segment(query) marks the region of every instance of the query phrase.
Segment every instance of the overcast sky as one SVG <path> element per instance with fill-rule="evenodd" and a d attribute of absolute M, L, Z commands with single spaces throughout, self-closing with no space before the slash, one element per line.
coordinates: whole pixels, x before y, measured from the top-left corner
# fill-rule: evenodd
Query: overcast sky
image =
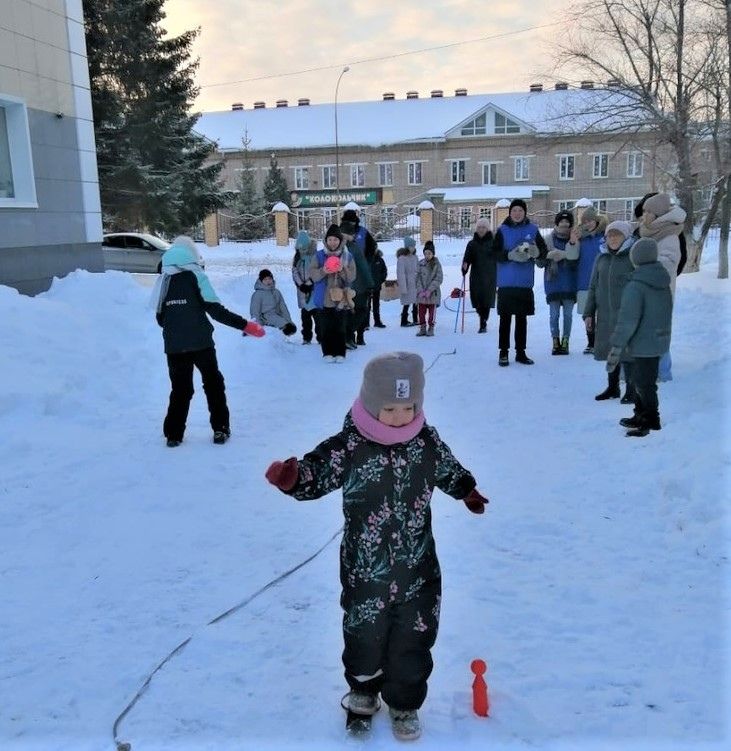
<path fill-rule="evenodd" d="M 198 27 L 202 28 L 193 53 L 200 58 L 198 81 L 202 91 L 195 107 L 202 111 L 225 110 L 238 100 L 248 109 L 259 99 L 274 107 L 276 99 L 287 99 L 291 105 L 306 96 L 314 104 L 333 101 L 338 77 L 344 65 L 350 65 L 339 86 L 338 101 L 379 100 L 384 92 L 391 91 L 403 99 L 407 90 L 417 90 L 423 98 L 436 88 L 451 96 L 456 88 L 465 87 L 470 94 L 526 90 L 534 80 L 552 87 L 550 42 L 565 29 L 570 5 L 569 0 L 298 0 L 218 0 L 206 3 L 199 0 L 166 0 L 163 27 L 173 34 Z M 401 53 L 498 35 L 503 37 L 387 59 Z M 387 58 L 379 61 L 357 62 L 373 58 Z"/>

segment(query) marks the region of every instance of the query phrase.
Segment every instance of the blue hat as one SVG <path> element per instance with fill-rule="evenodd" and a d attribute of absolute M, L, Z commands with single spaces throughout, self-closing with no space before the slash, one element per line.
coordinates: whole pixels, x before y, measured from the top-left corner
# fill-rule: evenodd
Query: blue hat
<path fill-rule="evenodd" d="M 300 250 L 307 250 L 311 242 L 309 234 L 306 231 L 302 230 L 298 234 L 295 243 L 295 249 Z"/>
<path fill-rule="evenodd" d="M 416 247 L 416 243 L 413 237 L 409 236 L 405 236 L 404 239 L 404 247 L 407 248 L 414 248 Z"/>

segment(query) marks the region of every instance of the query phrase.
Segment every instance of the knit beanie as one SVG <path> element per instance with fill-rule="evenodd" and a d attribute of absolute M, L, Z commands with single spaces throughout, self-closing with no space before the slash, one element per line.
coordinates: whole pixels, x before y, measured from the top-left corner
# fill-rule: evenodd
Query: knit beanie
<path fill-rule="evenodd" d="M 618 232 L 622 234 L 625 239 L 629 238 L 632 234 L 632 226 L 628 221 L 618 220 L 610 223 L 606 228 L 605 235 L 611 232 Z"/>
<path fill-rule="evenodd" d="M 304 251 L 308 249 L 311 241 L 309 235 L 306 231 L 302 230 L 298 234 L 295 243 L 295 249 L 297 250 Z"/>
<path fill-rule="evenodd" d="M 644 203 L 643 210 L 652 214 L 657 217 L 665 215 L 670 211 L 671 205 L 671 201 L 670 196 L 666 193 L 659 193 L 654 196 L 648 198 Z"/>
<path fill-rule="evenodd" d="M 527 214 L 527 204 L 523 199 L 517 198 L 512 200 L 509 207 L 510 212 L 516 206 L 521 207 Z"/>
<path fill-rule="evenodd" d="M 342 219 L 340 223 L 340 229 L 342 234 L 347 234 L 353 236 L 357 233 L 357 225 L 352 221 L 346 219 Z"/>
<path fill-rule="evenodd" d="M 562 221 L 568 221 L 570 227 L 573 227 L 574 223 L 574 218 L 571 212 L 566 210 L 562 210 L 555 215 L 554 223 L 556 226 Z"/>
<path fill-rule="evenodd" d="M 635 267 L 645 264 L 656 262 L 658 258 L 658 247 L 656 241 L 651 238 L 642 238 L 635 242 L 630 251 L 630 260 Z"/>
<path fill-rule="evenodd" d="M 408 249 L 414 248 L 416 247 L 416 243 L 413 237 L 409 236 L 405 236 L 403 242 L 405 248 L 410 248 Z"/>
<path fill-rule="evenodd" d="M 422 412 L 425 380 L 423 369 L 423 360 L 418 354 L 400 351 L 383 354 L 370 360 L 365 367 L 359 398 L 366 411 L 376 419 L 385 405 L 394 404 L 415 405 L 415 414 Z"/>
<path fill-rule="evenodd" d="M 436 254 L 434 243 L 432 240 L 427 240 L 424 245 L 423 251 L 424 250 L 425 251 L 429 250 L 434 254 Z"/>
<path fill-rule="evenodd" d="M 346 221 L 351 222 L 357 226 L 359 223 L 359 218 L 355 210 L 351 209 L 348 209 L 343 212 L 342 217 L 342 221 Z"/>
<path fill-rule="evenodd" d="M 634 214 L 635 218 L 639 220 L 642 216 L 645 202 L 651 197 L 659 194 L 655 191 L 644 194 L 642 199 L 638 202 L 634 209 Z"/>
<path fill-rule="evenodd" d="M 258 279 L 261 283 L 265 278 L 272 278 L 273 280 L 273 275 L 271 271 L 268 269 L 263 269 L 259 272 Z"/>
<path fill-rule="evenodd" d="M 333 223 L 329 227 L 325 235 L 325 241 L 330 236 L 334 236 L 338 238 L 342 243 L 343 236 L 339 226 Z"/>
<path fill-rule="evenodd" d="M 581 216 L 581 223 L 583 224 L 589 221 L 598 222 L 598 215 L 597 211 L 593 205 L 585 208 Z"/>

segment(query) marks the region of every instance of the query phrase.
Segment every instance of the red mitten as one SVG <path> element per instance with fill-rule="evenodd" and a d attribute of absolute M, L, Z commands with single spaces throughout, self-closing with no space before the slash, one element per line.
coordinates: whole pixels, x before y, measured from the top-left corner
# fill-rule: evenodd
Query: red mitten
<path fill-rule="evenodd" d="M 480 514 L 484 513 L 484 507 L 489 502 L 487 498 L 483 496 L 475 488 L 463 499 L 469 511 L 476 514 Z"/>
<path fill-rule="evenodd" d="M 274 461 L 268 468 L 265 474 L 266 479 L 281 490 L 286 492 L 292 489 L 298 481 L 298 463 L 296 457 L 291 457 L 285 461 Z"/>
<path fill-rule="evenodd" d="M 335 273 L 339 272 L 342 268 L 342 262 L 338 256 L 329 256 L 325 261 L 323 266 L 324 270 L 328 273 Z"/>
<path fill-rule="evenodd" d="M 263 337 L 265 334 L 265 328 L 258 323 L 254 321 L 248 321 L 243 331 L 247 335 L 258 337 Z"/>

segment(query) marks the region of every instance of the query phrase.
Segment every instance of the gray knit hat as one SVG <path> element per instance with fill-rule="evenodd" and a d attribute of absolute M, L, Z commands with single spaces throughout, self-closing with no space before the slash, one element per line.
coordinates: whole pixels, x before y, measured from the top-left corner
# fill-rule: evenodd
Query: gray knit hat
<path fill-rule="evenodd" d="M 417 414 L 422 410 L 425 380 L 423 369 L 423 360 L 418 354 L 407 352 L 391 352 L 376 357 L 369 361 L 365 367 L 360 394 L 360 401 L 368 413 L 376 418 L 383 407 L 389 404 L 415 405 L 415 410 Z"/>
<path fill-rule="evenodd" d="M 657 217 L 663 216 L 669 212 L 671 207 L 671 201 L 670 196 L 666 193 L 659 193 L 646 199 L 643 205 L 643 210 Z"/>
<path fill-rule="evenodd" d="M 634 267 L 655 262 L 658 260 L 658 247 L 656 241 L 651 238 L 642 238 L 635 242 L 630 249 L 630 259 Z"/>
<path fill-rule="evenodd" d="M 610 223 L 606 228 L 605 235 L 611 232 L 617 232 L 622 234 L 626 240 L 628 238 L 632 235 L 632 227 L 629 222 L 622 220 L 617 220 Z"/>

